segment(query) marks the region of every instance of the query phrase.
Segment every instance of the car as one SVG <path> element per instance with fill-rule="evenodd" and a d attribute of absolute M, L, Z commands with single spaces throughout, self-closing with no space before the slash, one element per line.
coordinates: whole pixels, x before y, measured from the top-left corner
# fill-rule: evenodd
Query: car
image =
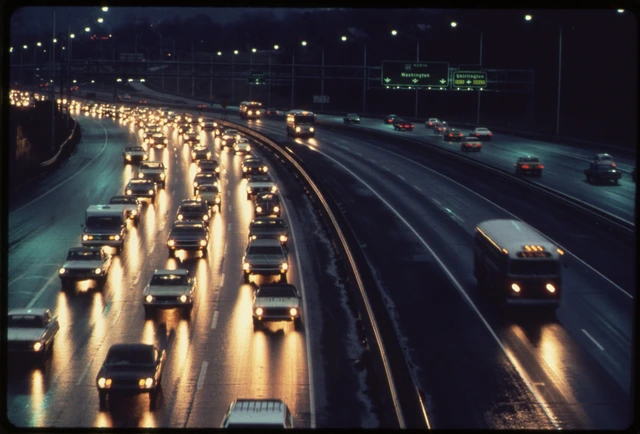
<path fill-rule="evenodd" d="M 248 153 L 251 151 L 251 147 L 249 142 L 247 138 L 245 137 L 241 137 L 233 146 L 234 152 L 235 154 L 242 153 Z"/>
<path fill-rule="evenodd" d="M 130 179 L 125 188 L 125 195 L 140 198 L 149 198 L 153 204 L 154 203 L 156 194 L 156 184 L 150 179 L 138 179 Z"/>
<path fill-rule="evenodd" d="M 430 118 L 426 121 L 425 122 L 425 127 L 433 129 L 435 126 L 441 122 L 438 118 Z"/>
<path fill-rule="evenodd" d="M 83 246 L 69 248 L 66 258 L 58 272 L 63 290 L 67 289 L 72 282 L 87 280 L 95 280 L 99 286 L 103 286 L 107 278 L 112 262 L 112 256 L 102 248 L 95 246 Z"/>
<path fill-rule="evenodd" d="M 130 95 L 126 93 L 126 94 L 123 95 L 123 98 L 126 99 L 131 99 L 131 95 Z"/>
<path fill-rule="evenodd" d="M 443 134 L 443 139 L 446 141 L 462 141 L 464 137 L 464 133 L 454 128 L 450 128 L 447 132 Z"/>
<path fill-rule="evenodd" d="M 358 124 L 360 123 L 360 119 L 359 115 L 353 113 L 349 113 L 344 116 L 343 120 L 345 124 L 349 124 L 353 123 Z"/>
<path fill-rule="evenodd" d="M 123 160 L 124 164 L 132 163 L 136 163 L 148 160 L 148 154 L 144 147 L 140 146 L 133 146 L 131 147 L 126 147 L 123 152 Z"/>
<path fill-rule="evenodd" d="M 144 143 L 157 148 L 167 148 L 168 143 L 168 139 L 163 132 L 155 132 L 149 137 L 145 137 Z"/>
<path fill-rule="evenodd" d="M 44 363 L 50 354 L 53 347 L 55 336 L 60 329 L 57 317 L 53 317 L 49 309 L 43 308 L 21 308 L 19 309 L 12 309 L 8 311 L 7 332 L 7 348 L 9 356 L 20 354 L 37 357 L 37 362 Z"/>
<path fill-rule="evenodd" d="M 202 131 L 213 131 L 218 126 L 216 122 L 212 119 L 203 119 L 199 124 Z"/>
<path fill-rule="evenodd" d="M 290 411 L 286 404 L 280 399 L 236 399 L 231 404 L 221 424 L 221 428 L 260 429 L 290 429 L 294 428 L 294 422 Z"/>
<path fill-rule="evenodd" d="M 208 148 L 206 145 L 200 146 L 201 145 L 197 145 L 192 148 L 191 154 L 192 160 L 193 161 L 204 160 L 208 160 L 212 157 L 212 153 Z"/>
<path fill-rule="evenodd" d="M 186 221 L 175 221 L 167 239 L 167 246 L 170 258 L 174 258 L 177 251 L 181 250 L 188 251 L 200 251 L 203 259 L 207 257 L 207 252 L 209 237 L 208 225 L 204 222 Z"/>
<path fill-rule="evenodd" d="M 251 197 L 260 193 L 276 193 L 278 189 L 275 183 L 269 175 L 264 174 L 262 175 L 253 175 L 248 178 L 248 182 L 246 187 L 247 197 L 248 201 Z"/>
<path fill-rule="evenodd" d="M 250 275 L 280 275 L 280 283 L 286 283 L 287 276 L 287 272 L 289 268 L 288 257 L 286 250 L 277 239 L 260 238 L 258 239 L 251 239 L 249 242 L 242 260 L 242 267 L 245 283 L 250 283 Z"/>
<path fill-rule="evenodd" d="M 407 130 L 411 131 L 414 129 L 414 125 L 412 122 L 404 120 L 400 118 L 396 117 L 393 122 L 393 126 L 395 131 L 403 130 Z"/>
<path fill-rule="evenodd" d="M 608 182 L 613 181 L 616 185 L 618 184 L 622 174 L 616 167 L 615 163 L 601 163 L 591 162 L 588 168 L 584 170 L 587 182 L 591 183 L 596 182 Z"/>
<path fill-rule="evenodd" d="M 193 133 L 192 132 L 184 134 L 183 139 L 184 137 L 184 143 L 188 144 L 191 147 L 195 147 L 201 144 L 200 139 L 197 133 Z"/>
<path fill-rule="evenodd" d="M 255 157 L 250 157 L 244 159 L 241 164 L 242 176 L 245 178 L 255 175 L 264 174 L 268 173 L 268 166 L 264 163 L 262 159 Z"/>
<path fill-rule="evenodd" d="M 218 187 L 212 184 L 200 184 L 196 190 L 196 198 L 205 202 L 209 206 L 214 208 L 214 211 L 218 212 L 221 211 L 221 195 Z"/>
<path fill-rule="evenodd" d="M 274 215 L 280 217 L 281 213 L 282 205 L 281 206 L 279 195 L 275 193 L 261 193 L 257 195 L 254 204 L 254 210 L 255 216 L 265 216 Z"/>
<path fill-rule="evenodd" d="M 155 124 L 147 124 L 147 125 L 143 127 L 144 123 L 145 122 L 141 122 L 141 126 L 144 130 L 144 137 L 145 143 L 147 143 L 147 139 L 151 138 L 154 134 L 161 134 L 161 131 L 159 125 Z"/>
<path fill-rule="evenodd" d="M 449 127 L 447 123 L 445 122 L 440 122 L 440 123 L 434 126 L 433 130 L 434 134 L 445 134 L 449 129 Z"/>
<path fill-rule="evenodd" d="M 142 205 L 138 198 L 131 196 L 121 195 L 111 197 L 109 204 L 121 205 L 125 206 L 127 218 L 132 219 L 134 226 L 138 225 L 140 218 Z"/>
<path fill-rule="evenodd" d="M 276 116 L 284 114 L 285 111 L 279 110 L 276 108 L 268 108 L 266 111 L 266 115 L 269 116 Z"/>
<path fill-rule="evenodd" d="M 219 174 L 221 170 L 221 166 L 217 160 L 208 159 L 204 160 L 196 160 L 196 173 L 210 173 Z"/>
<path fill-rule="evenodd" d="M 490 141 L 492 137 L 492 133 L 488 128 L 482 127 L 476 127 L 468 134 L 471 136 L 477 137 L 478 139 Z"/>
<path fill-rule="evenodd" d="M 461 151 L 467 151 L 472 150 L 470 151 L 480 152 L 482 148 L 482 144 L 481 141 L 464 139 L 461 143 Z"/>
<path fill-rule="evenodd" d="M 149 283 L 143 291 L 143 304 L 145 312 L 145 317 L 150 317 L 158 309 L 181 308 L 188 318 L 192 310 L 194 300 L 196 293 L 196 278 L 190 276 L 189 271 L 185 269 L 156 269 L 153 274 Z"/>
<path fill-rule="evenodd" d="M 249 232 L 248 239 L 252 240 L 264 238 L 274 238 L 280 241 L 283 246 L 287 246 L 289 236 L 288 227 L 284 219 L 276 217 L 256 217 L 251 222 L 249 226 Z"/>
<path fill-rule="evenodd" d="M 199 200 L 192 200 L 188 199 L 183 201 L 178 207 L 176 214 L 176 221 L 198 221 L 208 223 L 210 216 L 210 211 L 206 202 Z"/>
<path fill-rule="evenodd" d="M 140 179 L 149 179 L 163 188 L 165 188 L 166 184 L 166 173 L 167 171 L 162 161 L 147 161 L 140 164 L 137 173 L 137 177 Z"/>
<path fill-rule="evenodd" d="M 384 123 L 387 124 L 393 124 L 396 118 L 398 118 L 398 115 L 392 114 L 388 115 L 384 118 Z"/>
<path fill-rule="evenodd" d="M 295 329 L 299 329 L 301 325 L 302 298 L 299 292 L 295 286 L 290 284 L 271 284 L 262 285 L 253 293 L 252 314 L 254 329 L 258 329 L 264 322 L 273 321 L 293 321 Z"/>
<path fill-rule="evenodd" d="M 193 183 L 192 182 L 193 188 L 193 195 L 195 196 L 197 192 L 198 185 L 207 184 L 211 184 L 215 186 L 219 186 L 219 177 L 217 173 L 209 173 L 204 172 L 200 173 L 196 173 Z"/>
<path fill-rule="evenodd" d="M 189 132 L 193 132 L 192 127 L 190 122 L 181 121 L 178 125 L 178 131 L 180 134 L 184 134 Z"/>
<path fill-rule="evenodd" d="M 514 165 L 516 174 L 531 174 L 535 175 L 540 176 L 544 167 L 543 165 L 537 157 L 528 155 L 529 156 L 525 156 L 519 157 L 517 161 Z"/>
<path fill-rule="evenodd" d="M 107 398 L 112 399 L 115 394 L 139 394 L 144 393 L 149 394 L 150 402 L 149 407 L 150 411 L 154 411 L 156 407 L 158 394 L 161 390 L 161 383 L 166 354 L 165 350 L 160 350 L 154 345 L 138 343 L 122 343 L 111 345 L 106 357 L 96 377 L 96 384 L 99 396 L 99 406 L 101 411 L 107 408 Z"/>
<path fill-rule="evenodd" d="M 610 154 L 606 153 L 597 153 L 599 154 L 595 154 L 593 159 L 593 163 L 598 164 L 604 164 L 608 165 L 613 164 L 615 167 L 615 163 L 613 158 Z"/>
<path fill-rule="evenodd" d="M 226 128 L 222 133 L 221 138 L 221 145 L 224 146 L 233 146 L 233 145 L 236 141 L 240 139 L 240 134 L 237 129 L 230 128 Z"/>

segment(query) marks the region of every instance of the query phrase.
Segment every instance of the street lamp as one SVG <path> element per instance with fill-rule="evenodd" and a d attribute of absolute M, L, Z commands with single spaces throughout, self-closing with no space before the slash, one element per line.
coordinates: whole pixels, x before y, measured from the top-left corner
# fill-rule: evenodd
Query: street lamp
<path fill-rule="evenodd" d="M 104 19 L 103 21 L 103 17 L 102 19 L 101 17 L 97 19 L 98 24 L 99 23 L 103 23 Z"/>
<path fill-rule="evenodd" d="M 324 47 L 321 47 L 321 103 L 320 101 L 321 106 L 320 107 L 321 111 L 323 111 L 324 101 L 324 51 L 325 53 Z M 303 45 L 306 45 L 305 41 L 303 41 Z"/>
<path fill-rule="evenodd" d="M 457 22 L 454 21 L 450 23 L 451 27 L 455 28 L 456 26 L 457 28 Z"/>
<path fill-rule="evenodd" d="M 105 7 L 102 7 L 102 11 L 107 12 L 108 11 L 108 7 L 107 6 L 103 6 Z"/>

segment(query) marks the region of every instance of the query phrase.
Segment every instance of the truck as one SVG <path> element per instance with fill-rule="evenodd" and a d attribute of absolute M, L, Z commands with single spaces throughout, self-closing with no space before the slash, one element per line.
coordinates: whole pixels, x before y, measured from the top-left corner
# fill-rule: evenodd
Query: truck
<path fill-rule="evenodd" d="M 116 254 L 121 251 L 126 233 L 126 227 L 127 213 L 125 205 L 113 204 L 100 204 L 98 205 L 90 205 L 85 212 L 85 220 L 81 244 L 84 246 L 106 246 L 115 248 Z"/>

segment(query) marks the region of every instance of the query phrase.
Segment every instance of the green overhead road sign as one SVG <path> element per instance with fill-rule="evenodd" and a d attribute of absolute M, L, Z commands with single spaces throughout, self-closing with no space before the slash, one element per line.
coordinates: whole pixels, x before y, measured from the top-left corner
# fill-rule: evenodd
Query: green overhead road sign
<path fill-rule="evenodd" d="M 479 88 L 483 88 L 487 87 L 487 73 L 480 71 L 453 71 L 453 87 Z"/>
<path fill-rule="evenodd" d="M 381 71 L 381 84 L 391 86 L 410 86 L 423 87 L 427 86 L 440 87 L 449 87 L 449 64 L 445 62 L 429 62 L 407 61 L 383 61 Z"/>

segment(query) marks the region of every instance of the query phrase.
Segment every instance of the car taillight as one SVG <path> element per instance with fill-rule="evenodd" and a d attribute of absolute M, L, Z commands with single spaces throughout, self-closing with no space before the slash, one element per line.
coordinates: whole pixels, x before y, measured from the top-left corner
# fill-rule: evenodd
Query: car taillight
<path fill-rule="evenodd" d="M 529 166 L 525 164 L 526 165 L 521 166 L 524 168 L 522 169 L 528 169 L 529 167 Z"/>
<path fill-rule="evenodd" d="M 539 168 L 542 169 L 545 167 L 543 165 L 539 165 Z"/>

